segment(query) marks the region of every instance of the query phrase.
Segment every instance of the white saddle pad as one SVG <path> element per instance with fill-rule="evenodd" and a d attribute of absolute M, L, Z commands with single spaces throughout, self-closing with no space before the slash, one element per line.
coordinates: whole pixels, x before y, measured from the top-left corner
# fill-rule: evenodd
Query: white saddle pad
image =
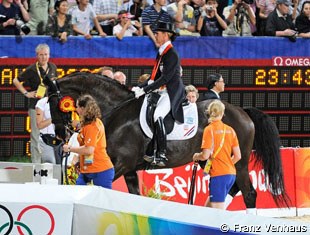
<path fill-rule="evenodd" d="M 167 135 L 167 140 L 184 140 L 192 138 L 196 133 L 198 128 L 198 114 L 197 107 L 196 103 L 190 103 L 189 105 L 183 106 L 184 118 L 184 122 L 185 123 L 181 124 L 175 122 L 174 125 L 173 129 L 171 133 Z M 143 131 L 149 138 L 153 138 L 153 134 L 151 130 L 146 121 L 147 98 L 145 96 L 140 113 L 140 124 Z"/>

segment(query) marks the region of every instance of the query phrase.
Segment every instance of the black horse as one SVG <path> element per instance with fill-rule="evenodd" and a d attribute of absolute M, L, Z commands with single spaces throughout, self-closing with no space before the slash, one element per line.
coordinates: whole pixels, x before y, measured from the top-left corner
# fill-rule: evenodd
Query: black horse
<path fill-rule="evenodd" d="M 103 76 L 87 73 L 75 73 L 57 80 L 57 87 L 54 83 L 48 82 L 51 111 L 53 122 L 56 128 L 56 133 L 64 139 L 66 137 L 64 126 L 68 125 L 69 120 L 66 118 L 66 114 L 61 112 L 58 107 L 59 96 L 71 96 L 75 101 L 81 94 L 90 94 L 96 99 L 101 109 L 104 124 L 106 128 L 107 144 L 107 150 L 115 167 L 115 180 L 124 174 L 124 176 L 130 193 L 139 194 L 138 178 L 135 171 L 146 169 L 151 166 L 143 160 L 147 144 L 150 141 L 141 130 L 139 122 L 139 113 L 144 97 L 135 100 L 133 92 L 129 91 L 127 87 L 115 81 Z M 276 126 L 269 116 L 254 108 L 243 109 L 224 102 L 226 107 L 223 121 L 234 128 L 238 136 L 242 158 L 236 165 L 237 173 L 236 182 L 230 191 L 230 195 L 235 196 L 241 189 L 245 204 L 247 208 L 255 208 L 257 194 L 250 181 L 248 169 L 249 156 L 253 148 L 255 148 L 255 158 L 257 163 L 262 164 L 267 178 L 269 189 L 277 205 L 284 205 L 288 206 L 289 200 L 285 191 L 280 152 L 280 143 L 279 134 Z M 208 123 L 205 115 L 205 111 L 210 101 L 197 102 L 199 121 L 199 128 L 196 135 L 192 139 L 181 141 L 168 141 L 167 146 L 167 156 L 169 160 L 165 166 L 171 168 L 183 165 L 192 161 L 193 153 L 200 151 L 203 129 Z"/>

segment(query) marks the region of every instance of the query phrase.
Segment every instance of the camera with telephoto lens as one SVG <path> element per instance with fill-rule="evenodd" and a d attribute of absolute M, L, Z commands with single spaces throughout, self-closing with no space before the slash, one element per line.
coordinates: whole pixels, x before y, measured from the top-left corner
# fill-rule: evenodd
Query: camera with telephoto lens
<path fill-rule="evenodd" d="M 213 6 L 209 5 L 207 5 L 206 8 L 206 10 L 212 11 L 213 10 Z"/>
<path fill-rule="evenodd" d="M 20 18 L 16 18 L 16 27 L 26 35 L 30 33 L 30 29 Z"/>
<path fill-rule="evenodd" d="M 243 0 L 243 2 L 250 5 L 254 3 L 254 0 Z"/>

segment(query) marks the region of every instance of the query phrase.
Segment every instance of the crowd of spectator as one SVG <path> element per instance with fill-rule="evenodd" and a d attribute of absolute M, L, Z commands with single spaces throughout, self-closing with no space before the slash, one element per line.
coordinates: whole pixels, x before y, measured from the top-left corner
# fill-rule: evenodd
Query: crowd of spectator
<path fill-rule="evenodd" d="M 49 35 L 58 39 L 62 42 L 66 42 L 69 36 L 84 36 L 87 40 L 95 36 L 115 36 L 120 40 L 128 36 L 135 36 L 148 35 L 156 45 L 154 34 L 158 22 L 173 23 L 176 31 L 179 35 L 194 36 L 274 36 L 287 37 L 291 39 L 297 36 L 309 38 L 310 30 L 309 6 L 310 0 L 75 0 L 49 0 L 45 1 L 37 0 L 0 0 L 0 35 Z"/>

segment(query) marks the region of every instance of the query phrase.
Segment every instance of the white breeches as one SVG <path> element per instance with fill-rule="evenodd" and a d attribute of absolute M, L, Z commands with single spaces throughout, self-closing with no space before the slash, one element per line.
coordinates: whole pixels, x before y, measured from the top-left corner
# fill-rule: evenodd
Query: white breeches
<path fill-rule="evenodd" d="M 162 90 L 157 92 L 161 95 L 161 96 L 158 101 L 157 106 L 154 113 L 154 122 L 156 122 L 160 116 L 161 117 L 163 118 L 170 112 L 171 108 L 170 99 L 166 89 Z"/>

